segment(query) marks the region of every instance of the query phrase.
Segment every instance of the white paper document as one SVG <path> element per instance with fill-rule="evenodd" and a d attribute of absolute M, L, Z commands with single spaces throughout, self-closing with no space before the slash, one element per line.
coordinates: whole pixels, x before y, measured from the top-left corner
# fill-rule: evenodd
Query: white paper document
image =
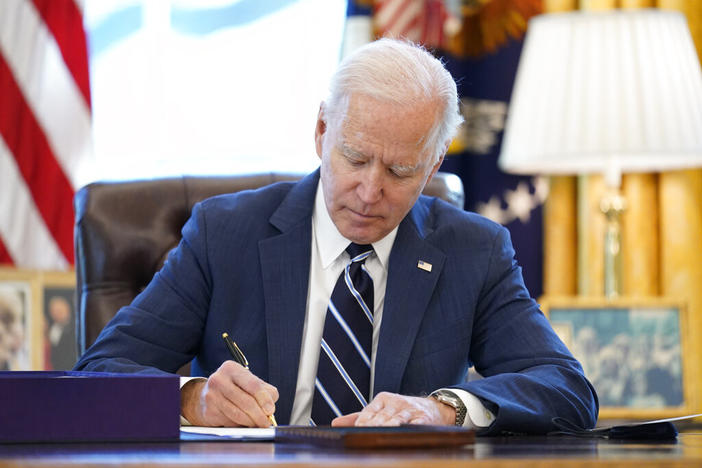
<path fill-rule="evenodd" d="M 245 440 L 250 441 L 259 440 L 263 441 L 268 440 L 274 440 L 275 434 L 275 427 L 265 428 L 240 428 L 218 427 L 185 426 L 181 426 L 180 430 L 185 433 L 192 434 L 197 434 L 205 436 L 215 436 L 229 438 L 235 440 Z"/>

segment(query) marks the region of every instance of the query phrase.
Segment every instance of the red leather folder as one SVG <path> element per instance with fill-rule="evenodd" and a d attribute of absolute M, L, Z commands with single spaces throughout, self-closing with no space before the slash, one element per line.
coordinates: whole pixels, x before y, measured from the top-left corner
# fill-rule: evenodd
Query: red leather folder
<path fill-rule="evenodd" d="M 444 447 L 458 447 L 473 443 L 475 436 L 475 430 L 460 427 L 448 426 L 403 425 L 396 427 L 333 427 L 283 426 L 275 428 L 275 442 L 282 442 L 315 445 L 319 446 L 350 449 L 420 448 Z"/>

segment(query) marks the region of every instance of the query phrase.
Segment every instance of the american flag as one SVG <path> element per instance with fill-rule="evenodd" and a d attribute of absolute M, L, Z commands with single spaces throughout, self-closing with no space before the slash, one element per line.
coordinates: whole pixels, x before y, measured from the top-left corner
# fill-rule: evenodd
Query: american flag
<path fill-rule="evenodd" d="M 92 158 L 91 129 L 91 110 L 86 38 L 83 26 L 82 6 L 78 0 L 1 0 L 0 5 L 0 262 L 26 268 L 67 269 L 74 263 L 73 234 L 74 216 L 72 202 L 75 190 L 86 180 L 85 163 Z"/>
<path fill-rule="evenodd" d="M 443 0 L 374 0 L 374 26 L 379 36 L 400 37 L 405 38 L 432 48 L 444 45 L 446 32 L 457 20 L 452 17 L 445 5 Z"/>

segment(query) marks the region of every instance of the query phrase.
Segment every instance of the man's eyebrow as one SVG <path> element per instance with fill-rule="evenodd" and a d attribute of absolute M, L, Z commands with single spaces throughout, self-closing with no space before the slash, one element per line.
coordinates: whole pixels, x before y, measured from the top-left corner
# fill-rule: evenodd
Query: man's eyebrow
<path fill-rule="evenodd" d="M 391 170 L 404 174 L 411 174 L 416 172 L 421 166 L 421 164 L 411 165 L 404 165 L 394 164 L 390 166 Z"/>
<path fill-rule="evenodd" d="M 400 173 L 404 175 L 410 175 L 420 170 L 424 163 L 420 162 L 414 165 L 409 165 L 393 164 L 389 166 L 389 169 Z M 340 152 L 346 157 L 364 160 L 368 157 L 361 152 L 344 143 L 340 143 L 339 148 Z"/>
<path fill-rule="evenodd" d="M 364 155 L 360 152 L 347 145 L 343 143 L 339 146 L 341 151 L 345 156 L 348 156 L 356 158 L 364 158 Z"/>

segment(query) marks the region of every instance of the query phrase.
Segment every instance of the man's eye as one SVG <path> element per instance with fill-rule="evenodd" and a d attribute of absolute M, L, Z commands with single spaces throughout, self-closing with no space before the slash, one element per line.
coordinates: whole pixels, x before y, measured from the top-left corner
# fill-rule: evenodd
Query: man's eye
<path fill-rule="evenodd" d="M 389 171 L 393 176 L 400 178 L 404 178 L 409 176 L 409 172 L 408 174 L 407 171 L 400 170 L 398 169 L 394 169 L 390 168 Z"/>

